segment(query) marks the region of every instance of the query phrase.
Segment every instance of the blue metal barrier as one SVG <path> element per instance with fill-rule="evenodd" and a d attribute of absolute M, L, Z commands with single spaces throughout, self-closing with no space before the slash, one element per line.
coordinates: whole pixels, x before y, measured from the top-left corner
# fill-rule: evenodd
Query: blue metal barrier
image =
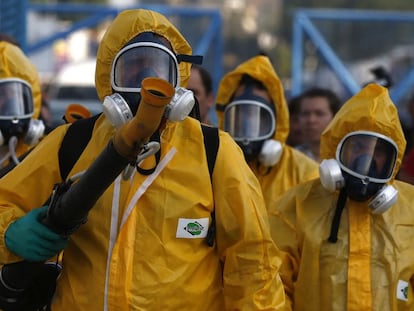
<path fill-rule="evenodd" d="M 68 28 L 63 31 L 59 31 L 34 43 L 24 43 L 25 48 L 25 52 L 29 55 L 49 46 L 59 39 L 65 39 L 72 33 L 81 29 L 94 27 L 103 21 L 108 18 L 113 18 L 121 11 L 127 9 L 140 8 L 153 10 L 161 13 L 166 16 L 177 16 L 184 19 L 189 18 L 208 18 L 209 22 L 203 32 L 192 38 L 183 33 L 190 43 L 193 48 L 193 54 L 204 55 L 204 65 L 212 75 L 214 92 L 216 90 L 223 73 L 222 72 L 223 41 L 221 31 L 222 27 L 222 23 L 220 11 L 216 9 L 180 7 L 176 7 L 160 5 L 143 5 L 130 7 L 122 9 L 108 6 L 84 4 L 28 4 L 28 10 L 40 13 L 73 14 L 82 14 L 88 16 L 71 24 Z M 215 123 L 217 119 L 213 111 L 211 112 L 211 120 Z"/>
<path fill-rule="evenodd" d="M 20 45 L 25 50 L 26 30 L 26 17 L 25 13 L 27 9 L 27 0 L 0 0 L 0 32 L 9 36 L 16 40 Z"/>
<path fill-rule="evenodd" d="M 291 92 L 293 96 L 297 95 L 303 91 L 303 70 L 304 50 L 303 43 L 306 35 L 313 43 L 320 54 L 351 96 L 360 89 L 360 86 L 330 45 L 327 42 L 313 22 L 317 20 L 352 21 L 359 21 L 368 22 L 377 21 L 393 23 L 407 22 L 414 23 L 414 13 L 385 11 L 349 10 L 325 9 L 299 9 L 294 12 L 292 51 L 292 88 Z M 402 79 L 396 83 L 390 91 L 390 95 L 394 102 L 398 106 L 403 97 L 409 92 L 412 92 L 414 84 L 414 67 L 408 69 Z"/>

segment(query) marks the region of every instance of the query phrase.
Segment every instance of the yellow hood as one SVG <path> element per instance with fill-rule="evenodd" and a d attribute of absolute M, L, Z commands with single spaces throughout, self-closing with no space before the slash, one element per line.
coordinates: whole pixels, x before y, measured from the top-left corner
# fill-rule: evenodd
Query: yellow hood
<path fill-rule="evenodd" d="M 110 77 L 111 69 L 113 60 L 117 54 L 125 44 L 142 32 L 152 32 L 162 36 L 169 40 L 176 54 L 184 54 L 191 55 L 192 50 L 189 44 L 181 34 L 167 18 L 157 12 L 141 9 L 127 10 L 120 13 L 114 20 L 106 32 L 100 44 L 97 55 L 97 63 L 95 77 L 95 81 L 98 95 L 101 101 L 107 96 L 113 93 L 111 88 Z M 181 86 L 186 86 L 190 73 L 191 64 L 183 62 L 179 63 L 179 69 Z"/>
<path fill-rule="evenodd" d="M 243 75 L 246 74 L 263 83 L 272 98 L 275 107 L 276 115 L 276 130 L 273 138 L 283 143 L 286 141 L 289 131 L 289 114 L 284 94 L 283 86 L 268 57 L 260 55 L 252 58 L 249 60 L 241 64 L 233 71 L 225 75 L 220 82 L 217 94 L 216 107 L 216 111 L 218 119 L 218 124 L 219 128 L 223 129 L 224 124 L 224 112 L 217 107 L 222 107 L 228 104 L 233 94 L 236 90 Z"/>
<path fill-rule="evenodd" d="M 39 76 L 36 68 L 22 51 L 19 47 L 10 43 L 6 42 L 0 42 L 0 79 L 9 78 L 18 78 L 26 81 L 31 87 L 33 95 L 34 107 L 34 114 L 32 118 L 36 119 L 40 116 L 41 102 L 41 89 Z"/>
<path fill-rule="evenodd" d="M 320 151 L 321 159 L 335 158 L 336 149 L 338 144 L 345 135 L 351 132 L 361 130 L 371 131 L 379 133 L 389 137 L 394 140 L 398 147 L 398 155 L 394 177 L 400 166 L 405 151 L 406 143 L 396 107 L 390 98 L 387 89 L 377 84 L 369 84 L 344 104 L 324 131 L 321 137 Z"/>

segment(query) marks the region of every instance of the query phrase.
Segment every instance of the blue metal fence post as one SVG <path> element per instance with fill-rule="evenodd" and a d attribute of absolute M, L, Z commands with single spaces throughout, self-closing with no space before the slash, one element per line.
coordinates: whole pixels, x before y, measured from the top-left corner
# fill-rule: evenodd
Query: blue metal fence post
<path fill-rule="evenodd" d="M 292 52 L 292 77 L 291 96 L 296 96 L 302 92 L 302 83 L 303 69 L 302 71 L 303 63 L 303 42 L 304 38 L 301 23 L 302 14 L 299 10 L 294 13 L 293 24 Z"/>
<path fill-rule="evenodd" d="M 310 39 L 317 49 L 320 55 L 349 93 L 352 95 L 360 89 L 358 83 L 342 60 L 337 55 L 334 50 L 327 42 L 313 22 L 317 20 L 327 20 L 341 22 L 348 22 L 352 21 L 365 22 L 377 21 L 391 23 L 401 23 L 403 22 L 414 23 L 414 14 L 410 12 L 386 11 L 364 10 L 330 9 L 298 9 L 294 12 L 293 27 L 292 50 L 292 95 L 296 95 L 301 92 L 303 87 L 304 59 L 303 43 L 306 38 Z M 407 68 L 405 75 L 390 89 L 390 95 L 397 106 L 401 106 L 401 101 L 406 94 L 412 90 L 414 83 L 414 67 Z"/>

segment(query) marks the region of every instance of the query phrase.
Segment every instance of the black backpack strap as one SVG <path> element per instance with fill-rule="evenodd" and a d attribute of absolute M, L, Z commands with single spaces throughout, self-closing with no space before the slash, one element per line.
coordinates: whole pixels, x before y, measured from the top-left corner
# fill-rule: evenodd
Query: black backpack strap
<path fill-rule="evenodd" d="M 69 173 L 77 161 L 91 138 L 95 122 L 100 115 L 100 113 L 90 118 L 82 119 L 76 121 L 69 126 L 67 131 L 62 141 L 58 154 L 60 171 L 62 180 L 65 181 Z"/>
<path fill-rule="evenodd" d="M 201 124 L 204 140 L 205 149 L 207 160 L 211 184 L 212 182 L 212 176 L 219 146 L 219 132 L 218 128 L 205 125 Z M 211 214 L 211 224 L 209 228 L 207 233 L 206 240 L 207 244 L 212 247 L 214 244 L 216 227 L 215 214 L 214 208 Z"/>
<path fill-rule="evenodd" d="M 216 159 L 217 154 L 219 146 L 219 137 L 218 128 L 214 127 L 206 126 L 208 125 L 201 124 L 202 132 L 203 132 L 205 149 L 207 160 L 210 175 L 210 179 L 212 182 L 212 176 Z"/>

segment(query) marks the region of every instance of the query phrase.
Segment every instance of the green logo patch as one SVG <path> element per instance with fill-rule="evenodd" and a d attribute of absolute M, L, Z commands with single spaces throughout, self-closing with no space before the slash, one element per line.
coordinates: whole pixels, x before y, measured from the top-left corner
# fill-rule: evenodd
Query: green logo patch
<path fill-rule="evenodd" d="M 200 235 L 204 229 L 204 228 L 201 224 L 196 221 L 194 222 L 192 222 L 188 223 L 184 229 L 186 231 L 191 234 L 191 235 L 196 236 Z"/>

